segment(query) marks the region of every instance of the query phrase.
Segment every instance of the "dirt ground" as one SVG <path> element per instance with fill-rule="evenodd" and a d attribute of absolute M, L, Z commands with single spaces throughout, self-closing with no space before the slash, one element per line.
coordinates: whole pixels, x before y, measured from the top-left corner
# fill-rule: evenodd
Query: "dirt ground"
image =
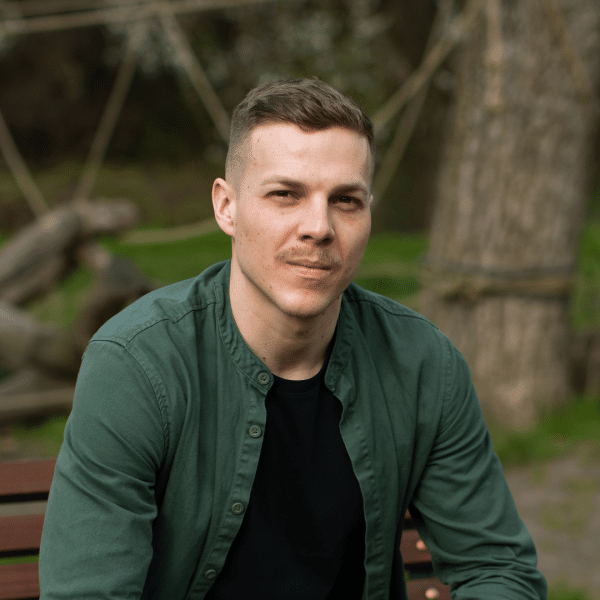
<path fill-rule="evenodd" d="M 536 544 L 539 560 L 538 565 L 551 585 L 563 582 L 571 587 L 585 589 L 592 600 L 600 600 L 600 455 L 584 445 L 575 453 L 542 465 L 507 470 L 506 475 L 520 513 Z"/>

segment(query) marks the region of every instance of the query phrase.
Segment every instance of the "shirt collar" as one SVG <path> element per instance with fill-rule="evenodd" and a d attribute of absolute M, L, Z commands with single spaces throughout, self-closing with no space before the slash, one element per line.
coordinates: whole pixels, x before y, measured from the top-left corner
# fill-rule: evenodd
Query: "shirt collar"
<path fill-rule="evenodd" d="M 244 340 L 235 322 L 231 309 L 229 295 L 229 288 L 231 261 L 226 261 L 222 268 L 213 281 L 217 308 L 216 313 L 220 337 L 232 360 L 253 386 L 264 394 L 268 392 L 273 382 L 273 375 L 266 365 L 252 352 Z M 325 376 L 325 384 L 330 390 L 334 391 L 339 378 L 350 357 L 356 324 L 348 300 L 345 293 L 342 300 L 337 326 L 336 337 Z"/>

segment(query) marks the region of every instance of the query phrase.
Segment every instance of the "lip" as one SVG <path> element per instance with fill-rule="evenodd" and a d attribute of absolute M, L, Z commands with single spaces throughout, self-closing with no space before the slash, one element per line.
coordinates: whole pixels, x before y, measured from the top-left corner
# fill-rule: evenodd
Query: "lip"
<path fill-rule="evenodd" d="M 321 262 L 317 261 L 299 260 L 294 260 L 292 261 L 288 261 L 288 264 L 294 266 L 317 270 L 331 271 L 333 267 L 331 264 Z"/>
<path fill-rule="evenodd" d="M 335 268 L 330 264 L 326 263 L 300 260 L 294 260 L 292 261 L 286 261 L 287 268 L 292 270 L 294 276 L 306 281 L 318 282 L 322 282 L 331 278 Z"/>

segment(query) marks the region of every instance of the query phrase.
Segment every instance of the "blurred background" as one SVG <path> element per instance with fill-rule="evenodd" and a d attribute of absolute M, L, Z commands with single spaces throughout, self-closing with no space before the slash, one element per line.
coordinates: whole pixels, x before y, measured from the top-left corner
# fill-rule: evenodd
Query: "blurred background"
<path fill-rule="evenodd" d="M 281 78 L 316 76 L 356 99 L 373 119 L 377 133 L 378 160 L 374 183 L 373 235 L 356 281 L 427 315 L 457 344 L 469 362 L 482 407 L 519 508 L 538 545 L 541 567 L 552 585 L 552 598 L 600 599 L 600 312 L 600 4 L 593 0 L 108 0 L 2 0 L 0 8 L 0 460 L 57 455 L 82 352 L 100 324 L 148 290 L 193 276 L 230 255 L 229 241 L 213 221 L 210 194 L 213 179 L 223 174 L 230 110 L 257 84 Z"/>

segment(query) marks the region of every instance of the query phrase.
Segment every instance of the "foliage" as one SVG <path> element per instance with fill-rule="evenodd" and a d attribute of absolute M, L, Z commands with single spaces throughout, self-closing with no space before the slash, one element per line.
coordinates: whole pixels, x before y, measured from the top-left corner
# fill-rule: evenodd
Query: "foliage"
<path fill-rule="evenodd" d="M 578 269 L 572 307 L 573 323 L 579 329 L 599 328 L 600 324 L 600 220 L 587 222 L 582 233 L 579 246 Z"/>
<path fill-rule="evenodd" d="M 318 76 L 357 98 L 369 112 L 376 110 L 412 68 L 406 62 L 413 60 L 427 35 L 435 4 L 429 0 L 420 9 L 406 9 L 409 15 L 417 11 L 422 17 L 408 28 L 402 19 L 402 8 L 389 0 L 274 0 L 237 7 L 183 14 L 177 17 L 211 83 L 228 112 L 250 88 L 262 82 L 283 77 Z M 117 22 L 103 26 L 58 31 L 11 37 L 11 43 L 0 48 L 0 106 L 25 158 L 41 163 L 55 162 L 58 157 L 80 157 L 87 152 L 134 23 Z M 139 67 L 109 150 L 112 157 L 142 160 L 164 159 L 166 154 L 179 161 L 191 153 L 197 156 L 212 143 L 222 144 L 197 96 L 193 92 L 168 37 L 164 33 L 158 17 L 148 22 L 148 34 L 140 53 Z M 412 38 L 405 40 L 397 31 L 412 29 Z"/>
<path fill-rule="evenodd" d="M 420 61 L 437 3 L 431 0 L 415 3 L 404 0 L 274 0 L 236 7 L 178 15 L 178 19 L 226 112 L 230 112 L 249 89 L 260 83 L 284 77 L 319 77 L 357 99 L 372 116 L 398 88 Z M 85 159 L 103 111 L 133 25 L 129 23 L 11 37 L 11 44 L 0 49 L 0 108 L 25 160 L 34 169 L 68 160 L 79 162 Z M 149 22 L 149 34 L 140 54 L 140 66 L 132 83 L 108 149 L 107 160 L 186 165 L 189 161 L 203 162 L 214 170 L 222 165 L 225 146 L 180 63 L 157 18 Z M 393 182 L 394 224 L 423 228 L 431 199 L 430 155 L 438 152 L 439 131 L 448 102 L 446 91 L 423 109 L 423 123 L 434 123 L 435 134 L 418 137 Z M 395 124 L 391 123 L 378 134 L 379 151 L 385 151 Z M 49 199 L 52 205 L 69 193 L 68 186 Z"/>

